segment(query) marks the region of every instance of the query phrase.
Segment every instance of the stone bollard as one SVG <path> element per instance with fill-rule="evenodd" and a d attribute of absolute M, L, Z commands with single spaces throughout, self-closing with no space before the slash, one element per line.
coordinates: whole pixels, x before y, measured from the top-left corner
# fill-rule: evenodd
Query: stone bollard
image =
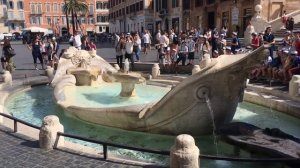
<path fill-rule="evenodd" d="M 212 61 L 211 57 L 210 59 L 210 54 L 204 54 L 202 61 L 200 63 L 200 68 L 203 69 L 209 65 Z"/>
<path fill-rule="evenodd" d="M 4 84 L 8 86 L 12 86 L 12 76 L 10 72 L 8 71 L 4 71 L 4 74 L 2 76 L 4 80 Z"/>
<path fill-rule="evenodd" d="M 192 70 L 192 75 L 193 75 L 199 72 L 201 69 L 199 65 L 194 65 L 194 66 Z"/>
<path fill-rule="evenodd" d="M 49 83 L 51 83 L 54 77 L 54 68 L 50 67 L 52 66 L 47 66 L 45 71 L 47 76 L 49 80 Z"/>
<path fill-rule="evenodd" d="M 152 68 L 152 77 L 153 79 L 158 78 L 156 77 L 160 75 L 160 68 L 158 63 L 155 63 Z"/>
<path fill-rule="evenodd" d="M 293 76 L 289 83 L 289 95 L 292 96 L 296 97 L 300 95 L 299 88 L 300 90 L 300 75 L 293 75 Z"/>
<path fill-rule="evenodd" d="M 200 151 L 198 147 L 195 144 L 194 138 L 192 136 L 185 134 L 183 134 L 176 137 L 175 143 L 172 147 L 170 152 L 170 168 L 198 168 L 200 167 L 199 160 Z"/>
<path fill-rule="evenodd" d="M 114 68 L 118 71 L 120 70 L 120 68 L 118 64 L 114 64 Z"/>
<path fill-rule="evenodd" d="M 57 136 L 57 132 L 64 132 L 64 128 L 62 124 L 60 124 L 59 119 L 57 116 L 53 115 L 49 115 L 44 118 L 43 121 L 42 127 L 41 127 L 39 135 L 39 144 L 40 148 L 48 150 L 52 150 L 54 147 Z M 64 145 L 64 141 L 63 137 L 60 137 L 60 140 L 57 146 L 62 146 Z"/>

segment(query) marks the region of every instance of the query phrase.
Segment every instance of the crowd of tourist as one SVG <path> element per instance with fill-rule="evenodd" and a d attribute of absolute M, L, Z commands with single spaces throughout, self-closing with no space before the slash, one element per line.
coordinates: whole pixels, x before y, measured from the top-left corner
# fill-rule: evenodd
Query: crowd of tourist
<path fill-rule="evenodd" d="M 174 68 L 179 64 L 184 66 L 187 65 L 193 65 L 197 54 L 201 62 L 204 54 L 209 54 L 215 58 L 223 54 L 236 54 L 239 50 L 241 48 L 241 44 L 236 32 L 232 33 L 232 39 L 231 46 L 226 51 L 226 46 L 227 28 L 223 27 L 220 31 L 208 29 L 203 31 L 203 32 L 198 29 L 192 29 L 189 31 L 176 34 L 173 29 L 164 32 L 158 31 L 153 38 L 148 30 L 147 30 L 142 34 L 136 32 L 130 33 L 124 33 L 116 34 L 115 48 L 116 52 L 117 64 L 122 68 L 123 57 L 127 58 L 131 63 L 131 67 L 134 68 L 134 63 L 135 61 L 139 62 L 142 52 L 145 57 L 153 44 L 157 50 L 157 61 L 166 66 Z"/>
<path fill-rule="evenodd" d="M 129 59 L 131 69 L 134 69 L 134 63 L 139 62 L 142 55 L 146 57 L 153 45 L 157 51 L 157 61 L 166 67 L 173 69 L 180 65 L 182 66 L 195 64 L 195 58 L 199 58 L 200 63 L 204 59 L 204 55 L 214 58 L 224 54 L 229 55 L 234 55 L 241 51 L 242 46 L 239 38 L 237 32 L 233 32 L 229 35 L 225 25 L 221 30 L 213 29 L 209 29 L 201 31 L 193 28 L 189 31 L 183 32 L 176 34 L 172 28 L 170 31 L 158 31 L 153 37 L 147 29 L 143 34 L 135 32 L 115 34 L 115 49 L 117 64 L 123 69 L 123 59 Z M 264 79 L 272 81 L 277 80 L 286 83 L 291 79 L 292 75 L 296 74 L 300 74 L 300 30 L 286 29 L 285 36 L 280 44 L 275 44 L 275 37 L 272 32 L 272 27 L 268 26 L 264 32 L 253 32 L 251 35 L 252 38 L 251 43 L 247 48 L 256 49 L 262 45 L 269 45 L 269 53 L 264 61 L 262 61 L 260 66 L 256 67 L 250 74 L 250 78 L 255 79 Z M 32 51 L 34 66 L 38 71 L 37 60 L 41 63 L 42 69 L 47 65 L 53 67 L 58 61 L 64 50 L 58 55 L 59 46 L 55 37 L 42 39 L 38 34 L 27 47 Z M 96 44 L 86 36 L 77 31 L 69 40 L 69 44 L 79 49 L 90 50 L 96 50 Z M 1 64 L 3 69 L 7 69 L 7 65 L 11 64 L 10 72 L 14 66 L 8 50 L 12 49 L 9 40 L 5 40 L 3 50 L 4 56 L 1 57 Z M 231 38 L 230 44 L 227 44 L 226 38 Z M 292 18 L 288 18 L 282 22 L 288 22 Z"/>
<path fill-rule="evenodd" d="M 274 42 L 271 42 L 270 54 L 267 57 L 265 61 L 261 62 L 261 66 L 254 69 L 251 73 L 251 78 L 258 79 L 265 79 L 269 81 L 279 81 L 283 83 L 288 83 L 294 74 L 300 74 L 300 56 L 299 58 L 300 50 L 300 30 L 295 30 L 291 31 L 287 30 L 285 33 L 285 36 L 281 43 L 277 45 L 277 50 L 275 47 Z M 265 38 L 264 41 L 270 40 Z M 264 36 L 267 37 L 269 36 Z"/>
<path fill-rule="evenodd" d="M 142 53 L 147 57 L 151 44 L 153 44 L 157 50 L 157 61 L 165 66 L 172 68 L 177 67 L 179 64 L 183 66 L 188 65 L 193 65 L 197 54 L 200 62 L 205 54 L 209 54 L 211 58 L 216 58 L 221 55 L 234 55 L 241 51 L 242 46 L 239 38 L 237 32 L 232 32 L 230 36 L 226 27 L 222 27 L 222 29 L 218 31 L 217 29 L 209 29 L 201 32 L 199 29 L 193 29 L 189 31 L 176 34 L 172 28 L 170 31 L 158 31 L 153 38 L 147 29 L 144 34 L 136 33 L 124 33 L 116 34 L 116 41 L 115 45 L 117 64 L 122 68 L 123 57 L 127 58 L 131 63 L 131 68 L 134 68 L 134 62 L 139 61 Z M 251 78 L 259 79 L 272 80 L 270 81 L 278 80 L 284 83 L 288 82 L 291 78 L 293 74 L 300 74 L 300 61 L 299 57 L 300 51 L 300 30 L 293 30 L 287 29 L 285 38 L 283 40 L 281 44 L 275 44 L 275 37 L 272 32 L 272 27 L 268 26 L 264 32 L 253 32 L 251 35 L 252 40 L 250 46 L 243 46 L 247 49 L 256 49 L 262 45 L 265 45 L 269 47 L 269 53 L 259 67 L 255 68 L 251 73 Z M 231 38 L 231 42 L 227 44 L 226 38 Z"/>

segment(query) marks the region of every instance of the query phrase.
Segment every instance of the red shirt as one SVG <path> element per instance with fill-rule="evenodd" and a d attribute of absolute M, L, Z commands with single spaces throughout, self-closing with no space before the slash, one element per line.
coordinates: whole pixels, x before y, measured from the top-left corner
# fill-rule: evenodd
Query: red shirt
<path fill-rule="evenodd" d="M 96 45 L 94 44 L 90 44 L 91 49 L 97 50 L 96 49 Z"/>
<path fill-rule="evenodd" d="M 251 45 L 253 48 L 254 49 L 258 48 L 260 45 L 260 39 L 258 37 L 254 37 L 253 39 L 252 37 Z"/>
<path fill-rule="evenodd" d="M 298 57 L 300 54 L 300 40 L 299 40 L 295 42 L 295 48 L 298 53 Z"/>

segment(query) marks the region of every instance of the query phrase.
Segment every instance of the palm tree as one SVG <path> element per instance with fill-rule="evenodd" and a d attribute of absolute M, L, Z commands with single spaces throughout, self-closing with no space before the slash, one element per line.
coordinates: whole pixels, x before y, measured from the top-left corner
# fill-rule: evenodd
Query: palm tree
<path fill-rule="evenodd" d="M 66 0 L 65 3 L 65 5 L 63 7 L 63 11 L 67 14 L 71 14 L 72 23 L 73 27 L 73 34 L 75 34 L 75 33 L 78 28 L 77 22 L 78 22 L 77 18 L 77 14 L 79 13 L 86 14 L 88 11 L 88 5 L 87 5 L 85 0 Z"/>

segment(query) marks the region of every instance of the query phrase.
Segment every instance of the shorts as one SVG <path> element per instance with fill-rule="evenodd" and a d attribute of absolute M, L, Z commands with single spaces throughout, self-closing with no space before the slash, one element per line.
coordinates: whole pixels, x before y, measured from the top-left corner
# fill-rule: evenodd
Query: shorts
<path fill-rule="evenodd" d="M 147 48 L 151 47 L 150 46 L 150 44 L 148 43 L 144 43 L 144 47 Z"/>
<path fill-rule="evenodd" d="M 188 52 L 188 59 L 195 59 L 194 56 L 194 52 L 190 52 L 189 54 Z"/>

